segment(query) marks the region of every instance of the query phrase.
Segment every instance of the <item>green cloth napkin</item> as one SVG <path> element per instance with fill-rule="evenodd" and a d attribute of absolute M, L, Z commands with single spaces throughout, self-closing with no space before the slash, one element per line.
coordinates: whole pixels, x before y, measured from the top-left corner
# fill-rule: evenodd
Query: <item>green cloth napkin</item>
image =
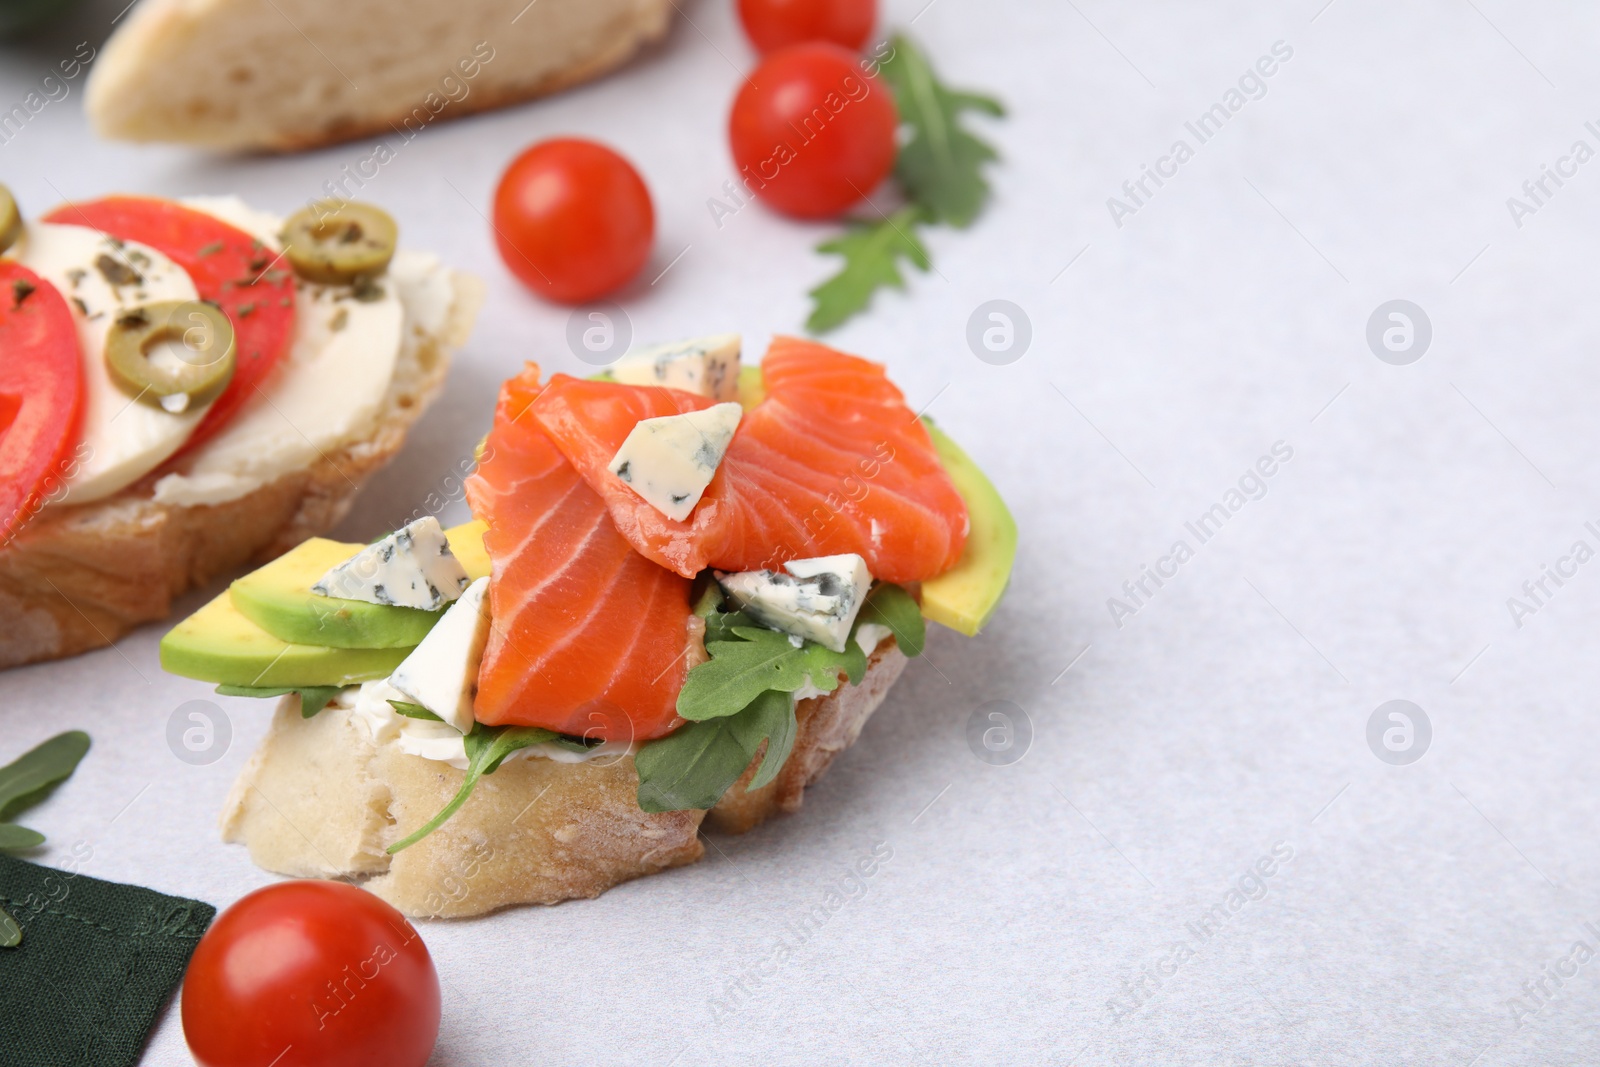
<path fill-rule="evenodd" d="M 0 905 L 23 931 L 17 947 L 0 948 L 0 1058 L 7 1067 L 118 1067 L 137 1064 L 147 1035 L 184 971 L 197 943 L 215 914 L 215 908 L 202 902 L 164 895 L 141 887 L 108 882 L 0 855 Z"/>

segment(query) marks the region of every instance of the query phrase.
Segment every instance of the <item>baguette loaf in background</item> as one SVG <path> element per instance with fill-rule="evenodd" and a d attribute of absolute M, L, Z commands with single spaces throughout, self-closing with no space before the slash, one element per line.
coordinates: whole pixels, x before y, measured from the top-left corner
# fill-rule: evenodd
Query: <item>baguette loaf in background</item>
<path fill-rule="evenodd" d="M 412 135 L 431 123 L 555 92 L 607 72 L 665 33 L 672 0 L 451 0 L 447 3 L 402 0 L 140 0 L 91 69 L 85 105 L 95 130 L 110 139 L 183 143 L 225 150 L 294 151 L 370 135 Z"/>

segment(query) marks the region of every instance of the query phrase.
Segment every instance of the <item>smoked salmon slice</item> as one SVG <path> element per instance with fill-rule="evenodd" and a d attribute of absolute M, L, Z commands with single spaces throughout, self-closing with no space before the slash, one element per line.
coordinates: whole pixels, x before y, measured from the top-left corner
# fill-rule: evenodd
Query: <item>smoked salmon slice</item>
<path fill-rule="evenodd" d="M 800 338 L 776 337 L 762 362 L 766 398 L 743 417 L 720 467 L 692 516 L 681 522 L 665 517 L 607 469 L 611 460 L 638 420 L 710 407 L 712 399 L 670 389 L 554 377 L 530 409 L 560 450 L 604 501 L 619 533 L 643 556 L 686 578 L 709 566 L 728 571 L 777 567 L 787 560 L 842 553 L 860 553 L 875 578 L 898 583 L 926 580 L 951 568 L 960 557 L 970 525 L 965 504 L 940 462 L 927 431 L 880 365 Z"/>
<path fill-rule="evenodd" d="M 478 469 L 466 482 L 467 499 L 475 515 L 488 524 L 484 539 L 492 567 L 489 590 L 492 624 L 480 671 L 474 709 L 479 722 L 544 727 L 567 735 L 625 741 L 662 737 L 681 724 L 674 705 L 692 659 L 690 582 L 642 557 L 617 533 L 605 504 L 549 439 L 529 409 L 540 393 L 538 366 L 531 364 L 502 387 L 493 425 Z"/>

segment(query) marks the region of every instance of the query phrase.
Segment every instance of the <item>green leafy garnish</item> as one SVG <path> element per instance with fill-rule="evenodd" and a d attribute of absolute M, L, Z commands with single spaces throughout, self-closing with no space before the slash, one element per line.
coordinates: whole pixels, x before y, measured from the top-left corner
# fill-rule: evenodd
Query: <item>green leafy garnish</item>
<path fill-rule="evenodd" d="M 857 619 L 857 628 L 864 623 L 886 626 L 894 636 L 900 651 L 908 657 L 915 658 L 921 655 L 925 647 L 926 628 L 920 605 L 903 587 L 889 583 L 879 583 L 870 592 Z"/>
<path fill-rule="evenodd" d="M 0 908 L 0 948 L 13 948 L 20 944 L 22 939 L 22 932 L 20 926 L 13 917 Z"/>
<path fill-rule="evenodd" d="M 814 333 L 828 332 L 868 306 L 878 288 L 906 288 L 899 261 L 906 260 L 925 272 L 932 266 L 917 227 L 945 223 L 962 229 L 972 224 L 991 192 L 982 168 L 999 157 L 993 147 L 962 125 L 963 113 L 974 112 L 1001 118 L 1005 108 L 994 97 L 950 88 L 939 81 L 925 55 L 904 35 L 891 38 L 892 53 L 880 66 L 881 75 L 893 91 L 904 134 L 893 175 L 907 206 L 871 221 L 853 220 L 847 233 L 819 244 L 817 251 L 844 257 L 844 267 L 809 292 L 814 304 L 805 326 Z"/>
<path fill-rule="evenodd" d="M 932 266 L 927 251 L 916 233 L 916 226 L 924 220 L 921 209 L 913 204 L 875 222 L 852 222 L 844 235 L 817 245 L 818 252 L 842 256 L 845 263 L 841 270 L 810 291 L 814 305 L 806 323 L 806 328 L 816 334 L 831 330 L 867 307 L 876 289 L 888 286 L 904 290 L 906 282 L 898 264 L 903 258 L 925 273 Z"/>
<path fill-rule="evenodd" d="M 993 97 L 948 88 L 939 82 L 925 56 L 902 35 L 894 36 L 892 54 L 881 66 L 881 72 L 893 89 L 901 121 L 910 131 L 910 138 L 903 143 L 896 158 L 894 174 L 908 200 L 926 209 L 930 220 L 965 228 L 975 219 L 989 194 L 989 186 L 982 173 L 982 166 L 999 158 L 992 147 L 960 125 L 963 111 L 976 111 L 996 118 L 1004 116 L 1004 107 Z"/>
<path fill-rule="evenodd" d="M 13 823 L 0 823 L 0 851 L 16 851 L 35 847 L 45 842 L 45 837 L 36 831 Z"/>
<path fill-rule="evenodd" d="M 546 729 L 516 726 L 493 727 L 478 723 L 464 738 L 468 767 L 462 785 L 453 799 L 437 814 L 419 829 L 387 849 L 388 854 L 395 854 L 429 835 L 451 817 L 468 799 L 480 778 L 497 770 L 503 761 L 515 751 L 533 745 L 558 740 L 562 735 Z"/>
<path fill-rule="evenodd" d="M 440 722 L 444 721 L 441 717 L 420 704 L 391 699 L 387 701 L 395 712 L 405 717 L 422 720 Z"/>
<path fill-rule="evenodd" d="M 35 831 L 10 823 L 10 819 L 45 799 L 59 783 L 70 776 L 90 747 L 90 738 L 85 732 L 73 730 L 52 737 L 0 769 L 0 852 L 31 848 L 43 843 L 45 837 Z"/>
<path fill-rule="evenodd" d="M 705 643 L 710 659 L 689 671 L 676 708 L 689 723 L 669 736 L 644 744 L 634 757 L 639 778 L 638 803 L 649 812 L 710 808 L 735 784 L 767 741 L 766 755 L 747 789 L 758 789 L 775 779 L 791 752 L 797 731 L 793 693 L 808 684 L 826 693 L 835 690 L 843 677 L 858 685 L 866 673 L 868 658 L 856 638 L 862 624 L 886 625 L 906 655 L 920 655 L 925 641 L 925 626 L 916 601 L 900 586 L 880 582 L 867 595 L 842 654 L 809 640 L 796 645 L 788 635 L 758 625 L 742 611 L 723 612 L 707 607 Z M 721 599 L 706 592 L 701 606 Z"/>
<path fill-rule="evenodd" d="M 846 642 L 846 651 L 840 654 L 809 640 L 796 647 L 786 634 L 755 625 L 722 625 L 729 638 L 715 641 L 708 626 L 707 650 L 712 659 L 691 669 L 677 700 L 678 715 L 693 722 L 735 715 L 747 709 L 757 698 L 772 690 L 788 695 L 809 683 L 822 691 L 831 691 L 838 686 L 840 673 L 846 674 L 852 684 L 858 684 L 866 672 L 867 658 L 853 639 Z"/>
<path fill-rule="evenodd" d="M 302 718 L 310 719 L 321 711 L 338 695 L 342 687 L 338 686 L 266 687 L 255 687 L 221 684 L 214 689 L 219 695 L 254 698 L 270 698 L 293 694 L 300 695 Z"/>
<path fill-rule="evenodd" d="M 734 785 L 755 757 L 763 741 L 768 746 L 760 768 L 748 788 L 757 789 L 774 780 L 792 750 L 797 731 L 793 699 L 790 693 L 767 689 L 738 714 L 690 723 L 668 736 L 643 746 L 634 758 L 640 781 L 638 803 L 646 813 L 710 808 Z"/>

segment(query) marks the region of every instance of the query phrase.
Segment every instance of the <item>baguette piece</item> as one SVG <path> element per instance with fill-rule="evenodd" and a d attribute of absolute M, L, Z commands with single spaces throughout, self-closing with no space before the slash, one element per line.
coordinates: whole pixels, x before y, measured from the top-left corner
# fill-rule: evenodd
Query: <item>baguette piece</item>
<path fill-rule="evenodd" d="M 468 275 L 450 272 L 455 298 L 442 330 L 419 335 L 408 312 L 405 323 L 415 342 L 404 344 L 375 424 L 367 436 L 323 453 L 313 464 L 287 473 L 241 497 L 216 505 L 164 504 L 152 499 L 156 484 L 165 472 L 162 468 L 115 495 L 94 503 L 48 507 L 26 524 L 9 545 L 0 549 L 0 630 L 0 669 L 73 655 L 110 644 L 139 624 L 167 617 L 174 598 L 248 562 L 264 562 L 340 522 L 363 483 L 398 452 L 408 431 L 442 389 L 452 350 L 464 342 L 482 299 L 482 283 Z"/>
<path fill-rule="evenodd" d="M 296 697 L 280 701 L 270 731 L 237 780 L 220 819 L 224 841 L 246 843 L 256 864 L 276 872 L 297 877 L 368 878 L 364 886 L 412 917 L 458 918 L 483 914 L 505 906 L 594 897 L 620 882 L 699 860 L 705 851 L 698 837 L 702 822 L 725 832 L 745 832 L 774 815 L 799 809 L 804 791 L 855 738 L 909 661 L 888 639 L 873 653 L 863 683 L 797 702 L 798 738 L 778 779 L 752 794 L 744 791 L 761 759 L 760 755 L 712 811 L 643 812 L 636 803 L 638 780 L 631 754 L 568 763 L 539 758 L 513 759 L 479 782 L 472 796 L 443 827 L 391 858 L 383 850 L 433 817 L 458 791 L 464 773 L 447 764 L 400 752 L 395 744 L 375 745 L 350 710 L 333 705 L 309 720 L 300 718 Z"/>
<path fill-rule="evenodd" d="M 444 5 L 418 0 L 142 0 L 110 39 L 89 77 L 85 105 L 93 127 L 103 136 L 124 140 L 177 142 L 228 150 L 298 150 L 366 136 L 409 137 L 436 119 L 452 118 L 558 91 L 605 73 L 666 32 L 672 0 L 491 0 L 460 0 Z"/>

